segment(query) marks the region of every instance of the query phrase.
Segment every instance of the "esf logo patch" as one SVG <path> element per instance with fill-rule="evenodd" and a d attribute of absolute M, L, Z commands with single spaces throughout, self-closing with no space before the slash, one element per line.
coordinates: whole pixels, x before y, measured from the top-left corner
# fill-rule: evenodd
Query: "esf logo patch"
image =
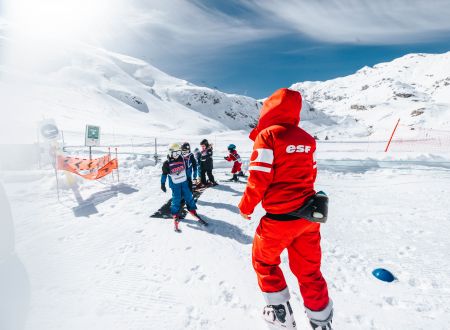
<path fill-rule="evenodd" d="M 290 154 L 293 153 L 309 153 L 311 150 L 311 146 L 305 145 L 290 145 L 286 147 L 286 152 Z"/>

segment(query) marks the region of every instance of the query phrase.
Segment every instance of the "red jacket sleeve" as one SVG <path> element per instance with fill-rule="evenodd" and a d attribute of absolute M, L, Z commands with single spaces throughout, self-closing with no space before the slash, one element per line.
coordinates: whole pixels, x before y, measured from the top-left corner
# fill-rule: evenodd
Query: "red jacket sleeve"
<path fill-rule="evenodd" d="M 273 169 L 274 153 L 273 148 L 274 144 L 273 137 L 268 130 L 263 130 L 257 137 L 254 144 L 253 151 L 250 159 L 249 172 L 250 173 L 246 189 L 239 205 L 239 208 L 242 213 L 248 215 L 252 214 L 256 206 L 262 199 L 273 178 Z"/>

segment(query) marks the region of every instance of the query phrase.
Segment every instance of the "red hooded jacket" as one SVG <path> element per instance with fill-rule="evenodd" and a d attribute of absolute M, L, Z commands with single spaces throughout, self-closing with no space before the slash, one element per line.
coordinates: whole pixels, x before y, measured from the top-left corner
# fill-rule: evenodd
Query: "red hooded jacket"
<path fill-rule="evenodd" d="M 302 206 L 306 199 L 315 194 L 314 185 L 317 172 L 314 154 L 316 147 L 315 139 L 302 129 L 298 127 L 302 102 L 301 96 L 299 92 L 284 88 L 278 90 L 264 102 L 257 127 L 250 133 L 250 137 L 254 142 L 253 152 L 249 164 L 249 176 L 247 186 L 239 206 L 241 212 L 248 215 L 252 214 L 256 205 L 262 201 L 263 208 L 269 213 L 278 214 L 289 213 Z"/>

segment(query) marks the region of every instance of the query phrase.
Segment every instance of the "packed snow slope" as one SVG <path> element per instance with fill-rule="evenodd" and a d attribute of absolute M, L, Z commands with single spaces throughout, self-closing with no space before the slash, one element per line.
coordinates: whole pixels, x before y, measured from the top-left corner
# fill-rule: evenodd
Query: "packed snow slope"
<path fill-rule="evenodd" d="M 136 160 L 121 158 L 120 183 L 114 183 L 111 177 L 98 182 L 84 182 L 76 178 L 76 184 L 69 185 L 63 174 L 60 178 L 61 192 L 60 203 L 56 200 L 55 183 L 51 169 L 25 172 L 9 172 L 2 175 L 11 204 L 15 230 L 15 250 L 26 270 L 26 280 L 14 276 L 24 272 L 17 263 L 7 265 L 4 286 L 9 288 L 7 297 L 0 295 L 0 305 L 8 305 L 13 292 L 22 293 L 24 283 L 29 283 L 30 297 L 15 309 L 15 315 L 27 315 L 25 330 L 148 330 L 159 329 L 250 330 L 267 329 L 260 315 L 264 304 L 251 263 L 251 244 L 255 229 L 263 212 L 259 207 L 250 222 L 241 219 L 237 206 L 245 186 L 241 184 L 223 183 L 205 191 L 198 202 L 199 212 L 211 224 L 206 228 L 201 227 L 189 216 L 180 226 L 183 232 L 179 234 L 173 231 L 172 220 L 149 218 L 170 197 L 159 189 L 160 168 L 151 166 L 141 167 L 139 156 Z M 403 169 L 385 169 L 370 165 L 346 168 L 329 166 L 325 168 L 319 165 L 317 188 L 327 191 L 331 199 L 329 220 L 322 228 L 323 272 L 335 305 L 334 328 L 338 330 L 448 329 L 450 320 L 449 233 L 450 227 L 448 201 L 450 182 L 450 170 L 419 165 Z M 282 264 L 292 295 L 291 301 L 299 329 L 308 329 L 298 285 L 289 270 L 287 255 L 283 253 Z M 379 267 L 390 269 L 399 280 L 392 283 L 381 282 L 371 275 L 372 270 Z M 215 169 L 217 179 L 225 179 L 229 169 Z"/>
<path fill-rule="evenodd" d="M 310 120 L 305 124 L 305 128 L 323 140 L 327 135 L 330 140 L 368 137 L 375 138 L 386 138 L 400 117 L 402 124 L 410 128 L 401 132 L 404 137 L 415 138 L 420 138 L 421 129 L 447 130 L 450 134 L 450 52 L 442 54 L 410 54 L 386 63 L 381 63 L 371 67 L 364 67 L 352 75 L 322 82 L 305 82 L 294 84 L 290 88 L 301 91 L 305 101 L 302 120 Z"/>

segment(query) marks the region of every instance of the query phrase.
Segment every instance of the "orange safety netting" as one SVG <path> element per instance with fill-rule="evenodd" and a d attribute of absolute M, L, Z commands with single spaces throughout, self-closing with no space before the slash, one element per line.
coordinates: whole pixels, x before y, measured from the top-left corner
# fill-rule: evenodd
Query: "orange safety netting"
<path fill-rule="evenodd" d="M 403 125 L 400 123 L 389 148 L 389 151 L 396 152 L 410 152 L 433 153 L 446 153 L 450 152 L 450 131 L 448 130 L 436 129 L 420 127 L 414 127 L 407 125 Z"/>
<path fill-rule="evenodd" d="M 111 173 L 114 169 L 118 169 L 118 163 L 117 159 L 111 159 L 110 154 L 96 159 L 86 159 L 67 156 L 59 155 L 57 157 L 57 169 L 71 172 L 89 180 L 94 180 L 99 179 Z"/>

